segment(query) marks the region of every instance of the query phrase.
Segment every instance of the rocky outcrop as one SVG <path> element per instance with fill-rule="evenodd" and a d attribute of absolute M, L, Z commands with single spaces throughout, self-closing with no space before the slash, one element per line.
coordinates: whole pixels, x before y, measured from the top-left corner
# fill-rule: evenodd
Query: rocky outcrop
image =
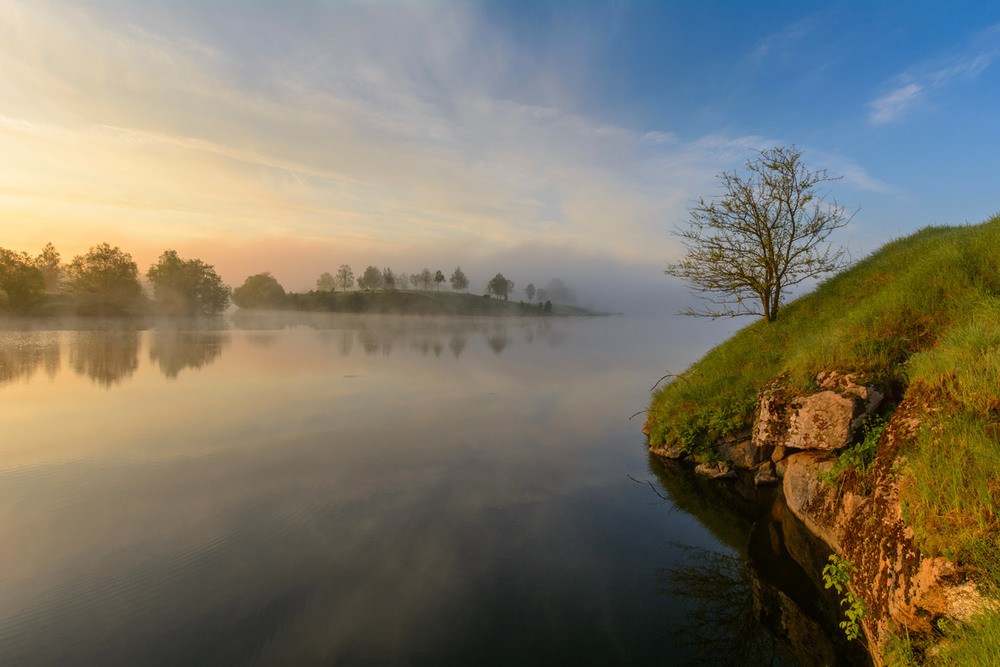
<path fill-rule="evenodd" d="M 808 395 L 793 395 L 787 388 L 783 377 L 776 378 L 762 388 L 758 396 L 757 413 L 752 436 L 753 445 L 769 456 L 774 447 L 803 450 L 836 450 L 850 445 L 857 430 L 866 416 L 871 415 L 884 398 L 884 393 L 873 386 L 865 386 L 858 383 L 855 375 L 833 372 L 817 375 L 816 382 L 821 391 Z"/>
<path fill-rule="evenodd" d="M 752 470 L 757 486 L 780 482 L 787 509 L 815 536 L 856 567 L 851 589 L 866 602 L 867 612 L 863 627 L 874 659 L 878 662 L 878 649 L 890 631 L 930 634 L 939 618 L 963 622 L 988 604 L 961 568 L 943 558 L 929 558 L 920 553 L 913 530 L 904 522 L 899 496 L 899 473 L 906 445 L 912 441 L 920 420 L 917 409 L 906 400 L 897 408 L 878 444 L 876 461 L 863 486 L 858 478 L 849 476 L 836 485 L 827 479 L 837 452 L 855 443 L 861 425 L 881 404 L 885 394 L 876 387 L 862 384 L 855 375 L 828 371 L 815 377 L 816 391 L 808 395 L 790 391 L 786 377 L 776 378 L 760 389 L 753 428 L 749 432 L 722 439 L 714 445 L 719 458 L 739 468 Z M 702 464 L 697 471 L 717 479 L 732 471 L 723 464 Z M 679 448 L 665 448 L 665 453 L 682 455 Z"/>
<path fill-rule="evenodd" d="M 857 569 L 852 586 L 855 593 L 864 599 L 868 610 L 864 626 L 871 647 L 878 647 L 892 627 L 914 633 L 929 634 L 940 617 L 963 622 L 983 607 L 983 598 L 961 570 L 946 559 L 924 557 L 915 542 L 913 530 L 903 520 L 898 491 L 899 453 L 913 436 L 917 422 L 912 406 L 903 401 L 881 438 L 873 471 L 875 477 L 872 494 L 863 495 L 846 482 L 840 487 L 820 481 L 822 474 L 832 467 L 832 456 L 821 452 L 801 452 L 788 457 L 783 482 L 784 497 L 789 509 L 837 554 L 853 563 Z"/>

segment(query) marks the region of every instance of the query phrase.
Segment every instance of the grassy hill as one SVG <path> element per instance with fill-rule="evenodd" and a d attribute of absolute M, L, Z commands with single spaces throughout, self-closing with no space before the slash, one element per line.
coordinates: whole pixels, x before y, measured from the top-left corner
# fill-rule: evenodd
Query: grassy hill
<path fill-rule="evenodd" d="M 982 582 L 995 586 L 1000 580 L 1000 215 L 982 224 L 959 227 L 930 227 L 893 242 L 784 307 L 775 323 L 754 322 L 714 349 L 653 396 L 649 416 L 651 445 L 678 443 L 691 452 L 707 452 L 717 437 L 742 430 L 751 424 L 757 392 L 766 381 L 783 373 L 794 389 L 808 391 L 819 371 L 830 370 L 851 371 L 889 390 L 888 413 L 905 397 L 924 407 L 917 439 L 905 456 L 900 485 L 904 516 L 916 532 L 921 549 L 928 555 L 941 555 L 978 570 Z M 950 643 L 952 652 L 1000 644 L 1000 613 L 993 613 L 959 633 L 965 640 Z M 945 651 L 942 664 L 979 664 L 981 653 L 950 659 Z"/>
<path fill-rule="evenodd" d="M 507 301 L 476 295 L 446 291 L 389 290 L 370 291 L 292 293 L 287 296 L 286 307 L 297 310 L 357 313 L 500 316 L 552 315 L 561 316 L 594 314 L 586 309 L 558 304 L 550 304 L 547 310 L 543 304 Z"/>

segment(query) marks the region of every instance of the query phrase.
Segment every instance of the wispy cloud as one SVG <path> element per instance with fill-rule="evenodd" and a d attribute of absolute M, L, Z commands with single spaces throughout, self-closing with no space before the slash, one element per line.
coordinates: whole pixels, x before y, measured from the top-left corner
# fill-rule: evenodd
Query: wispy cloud
<path fill-rule="evenodd" d="M 753 68 L 760 67 L 766 58 L 777 56 L 787 56 L 789 52 L 809 36 L 814 29 L 816 21 L 812 16 L 788 24 L 778 31 L 770 34 L 761 39 L 744 61 Z"/>
<path fill-rule="evenodd" d="M 925 98 L 924 93 L 927 85 L 912 82 L 901 86 L 870 102 L 870 110 L 869 119 L 872 124 L 879 125 L 895 121 L 908 111 L 918 105 Z"/>
<path fill-rule="evenodd" d="M 266 5 L 248 9 L 237 31 L 232 22 L 207 20 L 199 8 L 163 17 L 144 2 L 117 8 L 114 20 L 42 2 L 8 1 L 0 10 L 0 41 L 0 155 L 0 215 L 16 223 L 4 229 L 4 243 L 33 252 L 52 239 L 67 256 L 103 240 L 145 245 L 150 261 L 165 247 L 185 248 L 219 267 L 227 281 L 240 281 L 252 271 L 271 270 L 291 288 L 309 287 L 319 272 L 343 263 L 389 265 L 408 272 L 430 262 L 460 262 L 470 274 L 479 266 L 496 273 L 495 258 L 532 255 L 567 265 L 575 257 L 580 275 L 591 273 L 594 256 L 644 271 L 677 257 L 670 227 L 685 218 L 692 198 L 714 193 L 717 172 L 739 167 L 753 150 L 774 144 L 763 137 L 718 134 L 685 140 L 667 129 L 622 127 L 562 105 L 561 71 L 522 61 L 522 49 L 464 5 L 353 3 L 302 6 L 301 14 Z"/>
<path fill-rule="evenodd" d="M 897 76 L 887 85 L 888 91 L 868 103 L 870 124 L 878 126 L 895 122 L 930 102 L 936 94 L 954 84 L 973 81 L 1000 56 L 1000 26 L 994 26 L 979 33 L 961 53 L 943 59 L 938 58 L 914 67 Z"/>

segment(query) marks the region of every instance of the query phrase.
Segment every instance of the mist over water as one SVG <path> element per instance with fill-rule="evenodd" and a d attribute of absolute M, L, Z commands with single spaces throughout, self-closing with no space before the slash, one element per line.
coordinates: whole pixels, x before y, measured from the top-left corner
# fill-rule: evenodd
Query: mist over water
<path fill-rule="evenodd" d="M 649 388 L 664 372 L 685 366 L 703 349 L 704 340 L 670 340 L 670 323 L 619 318 L 493 320 L 312 316 L 293 319 L 255 318 L 234 324 L 0 332 L 0 428 L 4 434 L 0 464 L 0 664 L 512 664 L 696 662 L 715 651 L 756 651 L 761 664 L 797 664 L 757 619 L 752 603 L 738 617 L 750 632 L 739 646 L 690 641 L 705 636 L 705 622 L 693 623 L 704 603 L 688 575 L 671 579 L 694 553 L 709 554 L 728 591 L 754 591 L 744 540 L 723 534 L 683 490 L 686 477 L 650 461 L 640 430 Z"/>

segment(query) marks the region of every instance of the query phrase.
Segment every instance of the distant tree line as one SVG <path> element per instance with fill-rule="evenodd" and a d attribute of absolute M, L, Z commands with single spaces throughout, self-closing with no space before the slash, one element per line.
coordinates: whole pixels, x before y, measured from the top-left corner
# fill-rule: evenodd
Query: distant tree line
<path fill-rule="evenodd" d="M 102 243 L 75 257 L 67 264 L 62 264 L 59 252 L 49 242 L 37 257 L 0 248 L 0 305 L 6 300 L 7 309 L 21 315 L 42 311 L 54 302 L 58 312 L 73 312 L 83 315 L 131 315 L 149 313 L 176 315 L 214 315 L 223 312 L 229 305 L 232 292 L 222 281 L 212 266 L 197 259 L 183 260 L 174 249 L 165 251 L 156 264 L 151 265 L 145 274 L 150 286 L 150 294 L 141 284 L 138 266 L 129 254 L 107 243 Z"/>
<path fill-rule="evenodd" d="M 37 256 L 0 248 L 0 309 L 20 314 L 70 313 L 108 316 L 150 314 L 190 316 L 209 316 L 221 314 L 233 303 L 241 309 L 293 309 L 360 310 L 365 302 L 359 293 L 342 302 L 335 292 L 348 292 L 356 285 L 361 292 L 387 292 L 405 290 L 439 291 L 446 281 L 454 292 L 467 292 L 471 282 L 459 265 L 448 278 L 440 268 L 433 272 L 427 267 L 413 274 L 398 273 L 387 267 L 368 266 L 357 279 L 350 265 L 342 264 L 335 273 L 322 272 L 316 280 L 316 288 L 304 294 L 288 293 L 270 272 L 248 276 L 240 287 L 233 289 L 224 284 L 212 266 L 199 259 L 183 259 L 176 250 L 168 249 L 144 273 L 149 287 L 144 287 L 137 264 L 128 253 L 107 243 L 98 244 L 64 264 L 53 243 L 48 243 Z M 528 283 L 524 293 L 530 305 L 537 297 L 539 310 L 551 312 L 551 302 L 573 304 L 574 296 L 561 280 L 556 277 L 543 289 Z M 487 284 L 484 296 L 508 301 L 513 293 L 515 283 L 498 272 Z"/>

